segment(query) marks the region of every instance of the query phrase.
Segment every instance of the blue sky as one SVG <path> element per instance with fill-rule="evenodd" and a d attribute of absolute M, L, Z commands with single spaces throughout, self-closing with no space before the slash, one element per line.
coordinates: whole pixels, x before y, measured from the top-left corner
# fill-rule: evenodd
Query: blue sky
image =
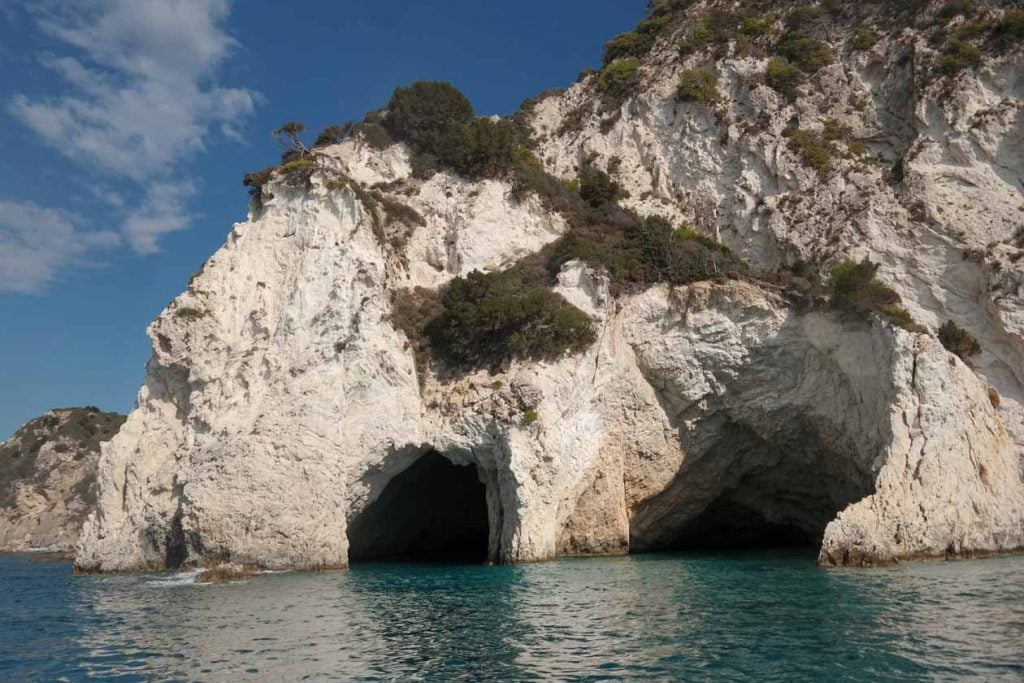
<path fill-rule="evenodd" d="M 259 0 L 0 0 L 0 345 L 0 440 L 28 419 L 53 407 L 90 404 L 124 412 L 132 407 L 150 351 L 144 329 L 183 288 L 190 274 L 221 245 L 234 222 L 245 219 L 247 196 L 240 182 L 243 173 L 278 161 L 269 131 L 287 119 L 303 120 L 313 135 L 325 126 L 356 118 L 386 103 L 394 87 L 423 79 L 449 80 L 468 94 L 480 114 L 512 113 L 523 100 L 545 89 L 570 84 L 585 65 L 598 66 L 602 43 L 615 34 L 629 29 L 642 17 L 646 0 L 520 0 L 515 3 L 334 0 L 276 3 Z"/>

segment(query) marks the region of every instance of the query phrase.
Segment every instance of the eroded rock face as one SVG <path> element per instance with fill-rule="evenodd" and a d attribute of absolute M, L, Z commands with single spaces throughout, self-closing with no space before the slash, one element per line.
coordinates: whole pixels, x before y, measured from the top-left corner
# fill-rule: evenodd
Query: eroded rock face
<path fill-rule="evenodd" d="M 1013 471 L 1015 452 L 981 380 L 933 339 L 826 312 L 796 313 L 776 296 L 745 283 L 661 287 L 615 301 L 603 276 L 576 262 L 562 270 L 557 291 L 597 320 L 599 341 L 583 354 L 545 363 L 517 363 L 498 376 L 482 372 L 443 382 L 428 374 L 421 388 L 408 342 L 388 321 L 391 288 L 419 283 L 375 237 L 372 218 L 350 190 L 331 191 L 317 185 L 307 192 L 280 187 L 250 222 L 237 225 L 226 245 L 150 329 L 155 351 L 137 409 L 105 451 L 100 479 L 101 499 L 76 558 L 80 570 L 122 570 L 227 561 L 270 568 L 345 567 L 349 558 L 347 531 L 393 479 L 429 451 L 476 470 L 485 487 L 490 561 L 534 561 L 567 554 L 613 553 L 671 546 L 712 503 L 738 505 L 765 520 L 820 538 L 837 512 L 861 499 L 880 501 L 870 520 L 846 512 L 827 531 L 827 560 L 847 551 L 856 562 L 943 553 L 951 542 L 978 550 L 1021 545 L 1021 480 Z M 954 458 L 957 476 L 973 476 L 981 506 L 923 522 L 910 554 L 895 548 L 853 550 L 900 520 L 905 507 L 947 504 L 940 477 L 893 493 L 888 474 L 907 458 Z M 476 221 L 476 207 L 431 190 L 439 177 L 402 198 L 428 219 L 416 238 L 428 244 L 444 229 L 452 257 L 427 282 L 454 277 L 489 227 Z M 502 201 L 509 238 L 492 240 L 493 269 L 559 235 L 559 224 L 546 220 L 538 202 L 519 203 L 481 190 L 478 201 Z M 920 446 L 945 441 L 966 444 L 956 454 Z M 936 396 L 921 388 L 938 384 L 946 389 Z M 963 536 L 963 524 L 986 533 Z"/>
<path fill-rule="evenodd" d="M 573 261 L 560 272 L 557 292 L 594 318 L 599 340 L 583 353 L 551 362 L 516 362 L 499 374 L 474 373 L 441 381 L 431 373 L 419 379 L 410 342 L 390 321 L 392 293 L 416 286 L 435 288 L 473 269 L 500 270 L 558 238 L 567 227 L 534 196 L 518 201 L 505 181 L 468 182 L 443 172 L 424 182 L 411 178 L 408 153 L 400 144 L 381 152 L 352 139 L 322 151 L 328 168 L 303 189 L 272 182 L 262 202 L 149 330 L 154 351 L 136 409 L 117 437 L 103 448 L 98 509 L 86 526 L 75 565 L 86 572 L 229 563 L 274 569 L 344 567 L 350 560 L 348 529 L 386 540 L 387 529 L 362 529 L 396 477 L 432 453 L 476 473 L 485 490 L 488 561 L 516 562 L 674 547 L 738 525 L 820 543 L 822 563 L 866 564 L 1024 549 L 1021 273 L 1012 234 L 1020 211 L 1019 55 L 1011 55 L 948 83 L 924 82 L 903 58 L 933 58 L 913 33 L 893 31 L 870 50 L 853 52 L 840 31 L 837 63 L 820 70 L 792 103 L 754 80 L 765 59 L 701 54 L 679 61 L 673 36 L 662 37 L 642 68 L 643 88 L 613 113 L 601 107 L 593 77 L 534 106 L 531 120 L 547 170 L 569 179 L 587 156 L 613 171 L 637 211 L 691 220 L 757 265 L 871 256 L 919 320 L 932 328 L 951 318 L 977 335 L 985 351 L 972 370 L 927 334 L 916 334 L 826 309 L 797 312 L 769 289 L 739 282 L 665 287 L 613 300 L 605 276 Z M 804 165 L 782 135 L 796 117 L 805 130 L 837 117 L 865 141 L 872 159 L 838 158 L 826 179 Z M 710 59 L 720 71 L 723 100 L 714 107 L 675 101 L 679 70 Z M 377 200 L 330 181 L 328 170 L 377 188 Z M 371 203 L 410 208 L 382 221 Z M 903 179 L 893 182 L 890 171 L 899 160 Z"/>
<path fill-rule="evenodd" d="M 573 178 L 585 158 L 608 170 L 630 193 L 623 203 L 643 215 L 655 213 L 690 221 L 760 267 L 867 257 L 881 264 L 880 275 L 898 291 L 914 318 L 933 329 L 952 319 L 980 340 L 983 350 L 972 366 L 1000 394 L 1002 415 L 1018 448 L 1024 453 L 1024 279 L 1022 275 L 1024 208 L 1024 56 L 1019 48 L 985 60 L 981 67 L 944 78 L 937 68 L 943 52 L 893 6 L 862 4 L 830 17 L 835 26 L 819 36 L 832 47 L 837 60 L 809 76 L 792 101 L 763 83 L 769 54 L 743 54 L 734 43 L 721 52 L 708 47 L 680 58 L 677 44 L 707 11 L 737 9 L 730 3 L 704 1 L 686 10 L 692 21 L 662 35 L 640 69 L 642 83 L 620 107 L 604 104 L 594 75 L 533 105 L 531 120 L 541 156 L 557 176 Z M 821 133 L 827 125 L 847 130 L 847 142 L 836 141 L 827 178 L 803 161 L 787 136 L 795 129 Z M 683 69 L 710 67 L 718 74 L 720 98 L 714 103 L 684 102 L 674 95 Z M 937 1 L 903 7 L 927 27 L 945 3 Z M 877 28 L 879 41 L 867 50 L 855 48 L 856 27 Z M 762 9 L 783 11 L 793 6 L 780 2 Z M 950 32 L 967 20 L 956 19 Z"/>
<path fill-rule="evenodd" d="M 105 413 L 93 408 L 54 409 L 26 424 L 0 446 L 0 551 L 35 551 L 68 552 L 75 548 L 84 520 L 94 507 L 97 493 L 96 470 L 100 452 L 100 443 L 111 439 L 126 417 L 113 413 Z"/>

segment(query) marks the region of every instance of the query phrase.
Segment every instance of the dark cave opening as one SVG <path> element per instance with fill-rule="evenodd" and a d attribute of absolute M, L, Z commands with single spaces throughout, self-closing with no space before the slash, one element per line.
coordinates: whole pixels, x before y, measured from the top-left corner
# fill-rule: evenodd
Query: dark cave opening
<path fill-rule="evenodd" d="M 821 543 L 821 533 L 788 521 L 771 521 L 755 509 L 721 497 L 683 526 L 672 539 L 667 542 L 663 550 L 719 550 L 795 548 L 815 548 Z"/>
<path fill-rule="evenodd" d="M 350 522 L 348 529 L 350 563 L 375 561 L 484 563 L 487 559 L 489 530 L 485 486 L 480 480 L 476 466 L 458 466 L 436 451 L 429 451 L 388 482 L 378 498 Z"/>
<path fill-rule="evenodd" d="M 826 526 L 848 505 L 875 492 L 869 463 L 859 455 L 855 443 L 826 424 L 801 414 L 775 416 L 772 429 L 763 435 L 750 427 L 730 420 L 709 426 L 713 439 L 709 448 L 685 467 L 665 490 L 641 504 L 630 519 L 630 552 L 690 550 L 795 549 L 820 547 Z"/>

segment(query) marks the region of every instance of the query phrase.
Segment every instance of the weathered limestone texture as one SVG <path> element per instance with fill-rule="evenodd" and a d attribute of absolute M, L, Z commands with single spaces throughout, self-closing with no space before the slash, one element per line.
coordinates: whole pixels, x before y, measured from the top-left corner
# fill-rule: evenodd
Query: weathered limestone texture
<path fill-rule="evenodd" d="M 638 212 L 689 221 L 760 268 L 870 256 L 927 333 L 914 334 L 819 307 L 797 312 L 768 287 L 737 281 L 652 289 L 613 299 L 605 275 L 575 261 L 565 264 L 556 291 L 594 318 L 599 339 L 585 352 L 548 362 L 518 362 L 497 374 L 418 378 L 411 341 L 391 323 L 391 296 L 414 287 L 436 288 L 472 270 L 498 271 L 556 240 L 568 227 L 533 195 L 519 200 L 506 180 L 470 182 L 443 171 L 427 181 L 412 178 L 408 150 L 396 144 L 380 152 L 355 137 L 320 151 L 322 166 L 305 188 L 276 179 L 189 286 L 148 329 L 154 351 L 135 411 L 101 455 L 98 508 L 85 527 L 75 563 L 80 571 L 114 571 L 225 563 L 267 568 L 341 568 L 348 564 L 347 529 L 397 475 L 430 450 L 476 470 L 486 489 L 490 562 L 525 562 L 569 555 L 652 550 L 715 534 L 782 533 L 819 541 L 824 564 L 871 564 L 1024 549 L 1024 307 L 1022 55 L 1014 50 L 947 79 L 927 75 L 939 53 L 912 30 L 882 30 L 873 48 L 853 50 L 851 30 L 828 34 L 837 60 L 809 76 L 791 101 L 762 83 L 768 55 L 708 48 L 679 59 L 680 31 L 661 35 L 640 69 L 641 85 L 610 110 L 593 76 L 536 101 L 525 114 L 548 172 L 572 180 L 585 159 L 610 172 L 629 194 L 623 203 Z M 794 128 L 818 132 L 835 121 L 849 132 L 824 175 L 804 164 L 787 137 Z M 675 93 L 682 69 L 714 63 L 721 98 L 714 103 L 680 102 Z M 968 366 L 941 346 L 933 331 L 951 319 L 977 336 L 984 352 Z M 692 15 L 724 3 L 697 2 Z"/>

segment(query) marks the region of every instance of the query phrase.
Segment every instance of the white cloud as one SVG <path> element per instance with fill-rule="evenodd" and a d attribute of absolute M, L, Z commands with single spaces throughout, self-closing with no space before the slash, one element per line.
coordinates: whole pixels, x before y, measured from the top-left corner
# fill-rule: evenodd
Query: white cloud
<path fill-rule="evenodd" d="M 108 206 L 116 208 L 120 208 L 125 206 L 125 200 L 121 193 L 102 185 L 95 184 L 86 186 L 93 198 L 102 203 Z"/>
<path fill-rule="evenodd" d="M 130 244 L 141 253 L 156 252 L 160 235 L 188 228 L 189 219 L 185 202 L 191 192 L 188 184 L 174 179 L 183 163 L 202 150 L 214 131 L 237 140 L 239 125 L 253 111 L 259 96 L 248 89 L 219 87 L 213 77 L 237 44 L 222 28 L 230 9 L 228 0 L 46 0 L 25 5 L 41 31 L 65 45 L 74 55 L 41 55 L 40 62 L 61 77 L 69 93 L 46 98 L 17 94 L 8 100 L 7 109 L 60 152 L 90 168 L 138 182 L 145 190 L 145 205 L 128 211 L 123 229 Z"/>
<path fill-rule="evenodd" d="M 0 292 L 37 293 L 43 290 L 69 266 L 87 264 L 90 251 L 118 245 L 121 239 L 116 233 L 105 231 L 86 232 L 76 228 L 76 217 L 65 212 L 43 208 L 31 202 L 0 201 Z"/>
<path fill-rule="evenodd" d="M 131 211 L 124 222 L 123 230 L 128 241 L 137 252 L 142 254 L 155 253 L 158 249 L 158 240 L 163 234 L 188 229 L 189 217 L 186 211 L 186 201 L 194 192 L 194 186 L 187 182 L 156 182 L 149 186 L 145 203 L 141 208 Z"/>

